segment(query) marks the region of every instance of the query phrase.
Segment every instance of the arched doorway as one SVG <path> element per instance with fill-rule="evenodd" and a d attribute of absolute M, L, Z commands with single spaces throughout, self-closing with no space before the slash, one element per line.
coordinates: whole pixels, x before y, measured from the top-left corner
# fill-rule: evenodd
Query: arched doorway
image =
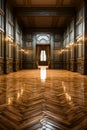
<path fill-rule="evenodd" d="M 42 34 L 37 34 L 36 37 L 36 62 L 38 67 L 39 65 L 42 66 L 40 65 L 44 66 L 48 66 L 49 68 L 50 60 L 50 45 L 51 39 L 50 41 L 51 37 L 49 34 L 41 33 Z"/>
<path fill-rule="evenodd" d="M 41 45 L 36 45 L 36 55 L 37 63 L 38 67 L 40 65 L 46 66 L 44 65 L 49 66 L 50 56 L 50 45 L 43 45 L 39 44 Z"/>

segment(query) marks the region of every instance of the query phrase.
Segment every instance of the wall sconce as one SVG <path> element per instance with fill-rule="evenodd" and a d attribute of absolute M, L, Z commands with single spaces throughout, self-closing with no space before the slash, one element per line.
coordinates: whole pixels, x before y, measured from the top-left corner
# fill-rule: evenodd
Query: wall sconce
<path fill-rule="evenodd" d="M 69 48 L 69 45 L 66 45 L 66 48 Z"/>
<path fill-rule="evenodd" d="M 19 50 L 22 52 L 24 52 L 24 49 Z"/>
<path fill-rule="evenodd" d="M 77 41 L 78 42 L 83 40 L 83 37 L 82 36 L 78 38 Z"/>
<path fill-rule="evenodd" d="M 61 54 L 62 53 L 61 50 L 58 50 L 58 54 Z"/>
<path fill-rule="evenodd" d="M 28 50 L 20 49 L 22 50 L 18 50 L 24 53 L 25 54 L 29 54 L 29 51 Z"/>
<path fill-rule="evenodd" d="M 9 42 L 7 41 L 13 42 L 13 38 L 8 36 L 5 37 L 5 42 Z"/>
<path fill-rule="evenodd" d="M 29 54 L 29 51 L 25 50 L 24 51 L 25 54 Z"/>
<path fill-rule="evenodd" d="M 8 41 L 8 37 L 6 35 L 5 40 L 6 43 Z"/>
<path fill-rule="evenodd" d="M 17 44 L 14 44 L 14 47 L 17 47 Z"/>
<path fill-rule="evenodd" d="M 72 46 L 73 44 L 73 42 L 72 42 L 68 45 Z"/>

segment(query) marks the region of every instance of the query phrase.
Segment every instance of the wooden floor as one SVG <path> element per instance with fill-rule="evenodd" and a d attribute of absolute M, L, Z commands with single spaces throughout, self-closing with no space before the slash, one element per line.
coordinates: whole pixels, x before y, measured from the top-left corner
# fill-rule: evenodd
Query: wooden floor
<path fill-rule="evenodd" d="M 87 130 L 87 76 L 80 75 L 80 74 L 67 71 L 63 70 L 51 70 L 43 68 L 40 70 L 41 69 L 33 70 L 25 70 L 17 72 L 12 73 L 7 75 L 0 76 L 0 130 Z"/>

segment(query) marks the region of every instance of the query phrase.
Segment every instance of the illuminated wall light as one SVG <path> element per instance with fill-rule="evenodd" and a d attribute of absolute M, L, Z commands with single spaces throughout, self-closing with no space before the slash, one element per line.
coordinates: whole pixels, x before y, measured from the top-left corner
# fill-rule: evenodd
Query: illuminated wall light
<path fill-rule="evenodd" d="M 83 37 L 82 36 L 78 38 L 77 41 L 78 42 L 83 40 Z"/>
<path fill-rule="evenodd" d="M 21 52 L 24 52 L 24 49 L 21 49 Z"/>
<path fill-rule="evenodd" d="M 69 48 L 69 45 L 66 45 L 66 48 Z"/>
<path fill-rule="evenodd" d="M 70 46 L 73 46 L 74 43 L 72 42 L 71 41 Z"/>
<path fill-rule="evenodd" d="M 28 53 L 30 52 L 25 50 L 24 53 L 26 54 L 30 54 Z"/>
<path fill-rule="evenodd" d="M 11 41 L 11 39 L 12 38 L 8 37 L 8 40 Z"/>
<path fill-rule="evenodd" d="M 61 53 L 65 51 L 63 48 L 61 51 Z"/>
<path fill-rule="evenodd" d="M 59 49 L 58 54 L 61 54 L 62 52 L 62 50 L 60 50 Z"/>
<path fill-rule="evenodd" d="M 8 37 L 5 37 L 5 42 L 9 41 L 8 40 Z"/>
<path fill-rule="evenodd" d="M 60 50 L 59 49 L 58 54 L 61 54 L 62 52 L 62 50 Z"/>
<path fill-rule="evenodd" d="M 10 37 L 6 36 L 3 40 L 6 42 L 11 41 L 9 42 L 13 42 L 13 39 Z"/>
<path fill-rule="evenodd" d="M 57 52 L 60 54 L 64 52 L 69 50 L 67 49 L 62 49 Z"/>

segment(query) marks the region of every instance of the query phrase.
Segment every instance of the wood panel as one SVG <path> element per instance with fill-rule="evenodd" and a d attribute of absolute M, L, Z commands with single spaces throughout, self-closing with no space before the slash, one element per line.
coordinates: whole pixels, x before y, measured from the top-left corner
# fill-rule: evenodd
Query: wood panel
<path fill-rule="evenodd" d="M 64 6 L 68 6 L 72 7 L 77 6 L 80 1 L 80 0 L 75 1 L 71 0 L 46 0 L 42 1 L 38 0 L 24 0 L 26 1 L 22 0 L 14 0 L 12 1 L 8 0 L 15 6 L 21 7 L 19 6 L 30 7 L 28 6 L 34 7 L 38 6 L 39 7 L 44 7 L 42 6 L 47 7 L 45 6 L 51 7 L 55 7 Z"/>
<path fill-rule="evenodd" d="M 3 74 L 4 72 L 4 59 L 2 58 L 0 58 L 0 74 Z"/>
<path fill-rule="evenodd" d="M 75 59 L 71 59 L 70 62 L 70 69 L 72 72 L 76 72 L 77 70 L 77 61 Z"/>
<path fill-rule="evenodd" d="M 82 73 L 80 74 L 85 74 L 86 73 L 84 63 L 85 65 L 84 58 L 77 58 L 77 72 Z"/>
<path fill-rule="evenodd" d="M 37 68 L 36 63 L 32 61 L 28 61 L 24 60 L 22 61 L 23 65 L 23 69 L 33 69 Z"/>

